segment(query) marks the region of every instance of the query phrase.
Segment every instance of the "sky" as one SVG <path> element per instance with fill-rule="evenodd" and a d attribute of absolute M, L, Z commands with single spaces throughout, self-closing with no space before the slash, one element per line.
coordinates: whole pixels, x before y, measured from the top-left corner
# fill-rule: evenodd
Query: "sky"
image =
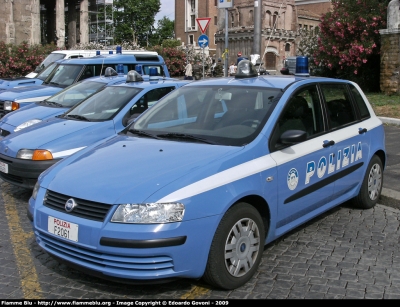
<path fill-rule="evenodd" d="M 157 21 L 163 18 L 164 16 L 171 20 L 174 20 L 175 18 L 175 0 L 161 0 L 161 7 L 160 12 L 156 15 L 155 19 L 157 25 Z"/>

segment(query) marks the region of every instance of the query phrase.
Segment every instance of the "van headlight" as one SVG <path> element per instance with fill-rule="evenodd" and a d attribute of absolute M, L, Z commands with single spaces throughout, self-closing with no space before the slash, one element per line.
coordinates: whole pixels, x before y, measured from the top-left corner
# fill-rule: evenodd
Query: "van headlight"
<path fill-rule="evenodd" d="M 14 129 L 14 132 L 16 132 L 30 126 L 40 122 L 43 120 L 37 119 L 31 119 L 33 120 L 29 120 L 21 124 Z"/>
<path fill-rule="evenodd" d="M 19 103 L 11 101 L 5 101 L 3 105 L 3 109 L 6 111 L 14 111 L 18 109 L 19 109 Z"/>
<path fill-rule="evenodd" d="M 52 160 L 53 158 L 53 156 L 51 152 L 47 150 L 38 149 L 34 150 L 28 149 L 20 149 L 18 152 L 16 157 L 20 159 L 35 160 Z"/>
<path fill-rule="evenodd" d="M 123 204 L 119 205 L 117 209 L 113 215 L 111 222 L 122 223 L 167 223 L 178 222 L 182 221 L 184 215 L 185 207 L 182 203 L 146 203 L 144 204 Z"/>

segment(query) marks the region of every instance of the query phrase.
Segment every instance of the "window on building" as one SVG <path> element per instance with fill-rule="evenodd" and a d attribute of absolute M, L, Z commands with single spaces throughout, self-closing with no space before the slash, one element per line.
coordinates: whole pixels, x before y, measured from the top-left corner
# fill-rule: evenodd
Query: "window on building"
<path fill-rule="evenodd" d="M 273 25 L 272 23 L 273 28 L 277 29 L 278 27 L 278 12 L 275 12 L 273 16 L 273 21 L 272 19 Z"/>
<path fill-rule="evenodd" d="M 272 22 L 271 15 L 272 15 L 270 11 L 266 11 L 265 18 L 265 26 L 268 28 L 272 28 Z"/>
<path fill-rule="evenodd" d="M 249 11 L 248 20 L 248 25 L 252 25 L 253 23 L 253 10 L 251 10 Z"/>
<path fill-rule="evenodd" d="M 234 18 L 234 14 L 232 12 L 231 17 L 231 27 L 233 28 L 235 26 L 234 23 L 235 22 Z"/>
<path fill-rule="evenodd" d="M 287 43 L 285 45 L 285 51 L 289 52 L 290 50 L 290 45 L 291 44 Z"/>
<path fill-rule="evenodd" d="M 303 30 L 307 31 L 308 30 L 308 26 L 306 25 L 305 24 Z"/>
<path fill-rule="evenodd" d="M 217 6 L 218 4 L 217 5 L 218 1 L 219 0 L 215 0 L 215 1 L 214 5 Z"/>
<path fill-rule="evenodd" d="M 192 45 L 194 44 L 194 35 L 189 35 L 189 44 Z"/>
<path fill-rule="evenodd" d="M 195 15 L 191 15 L 190 18 L 191 16 L 191 25 L 192 29 L 195 29 L 195 25 L 196 23 L 195 19 Z"/>
<path fill-rule="evenodd" d="M 214 25 L 217 25 L 218 19 L 217 21 L 217 16 L 214 16 Z"/>

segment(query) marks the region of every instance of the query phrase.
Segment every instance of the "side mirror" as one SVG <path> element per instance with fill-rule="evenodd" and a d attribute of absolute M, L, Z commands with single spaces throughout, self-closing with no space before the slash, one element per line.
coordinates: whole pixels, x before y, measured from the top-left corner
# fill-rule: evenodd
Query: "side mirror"
<path fill-rule="evenodd" d="M 305 131 L 299 130 L 288 130 L 281 134 L 280 141 L 283 144 L 290 145 L 302 142 L 306 140 L 307 138 L 307 134 Z"/>

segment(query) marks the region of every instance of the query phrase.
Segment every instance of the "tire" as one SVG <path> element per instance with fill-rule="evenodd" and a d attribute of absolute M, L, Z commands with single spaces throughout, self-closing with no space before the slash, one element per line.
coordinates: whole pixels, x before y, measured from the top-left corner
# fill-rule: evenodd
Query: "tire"
<path fill-rule="evenodd" d="M 212 242 L 205 272 L 203 276 L 204 281 L 218 288 L 229 290 L 237 288 L 243 285 L 252 278 L 260 263 L 264 246 L 265 234 L 265 228 L 261 217 L 258 211 L 252 206 L 246 203 L 238 203 L 228 210 L 223 217 L 217 229 Z"/>
<path fill-rule="evenodd" d="M 383 172 L 382 161 L 378 156 L 374 155 L 371 160 L 369 164 L 358 195 L 353 199 L 353 203 L 355 207 L 363 209 L 369 209 L 375 206 L 379 199 L 381 194 L 383 182 Z"/>

